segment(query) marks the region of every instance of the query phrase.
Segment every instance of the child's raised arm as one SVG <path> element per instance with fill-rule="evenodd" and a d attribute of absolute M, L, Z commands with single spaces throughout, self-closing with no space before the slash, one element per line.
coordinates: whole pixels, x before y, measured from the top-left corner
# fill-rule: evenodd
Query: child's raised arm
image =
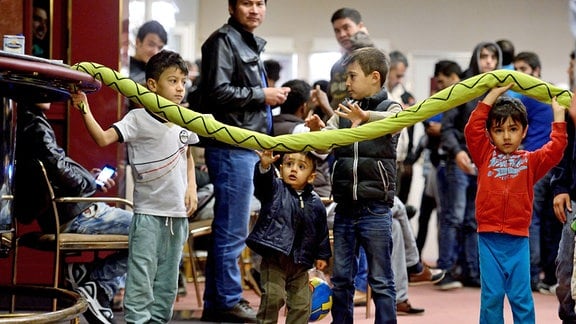
<path fill-rule="evenodd" d="M 97 144 L 101 147 L 106 146 L 119 140 L 119 137 L 117 133 L 113 128 L 109 128 L 108 130 L 104 131 L 92 114 L 88 102 L 87 98 L 85 93 L 81 91 L 71 92 L 71 97 L 72 105 L 79 110 L 82 114 L 82 118 L 87 129 L 90 135 Z"/>
<path fill-rule="evenodd" d="M 347 103 L 348 107 L 343 104 L 339 104 L 338 108 L 334 113 L 341 117 L 348 119 L 352 122 L 351 128 L 354 128 L 368 121 L 370 116 L 369 112 L 365 111 L 356 103 Z"/>
<path fill-rule="evenodd" d="M 256 152 L 260 158 L 260 164 L 261 168 L 267 170 L 273 163 L 279 159 L 280 155 L 273 155 L 273 151 L 267 150 L 263 150 L 265 151 L 256 151 Z"/>
<path fill-rule="evenodd" d="M 490 106 L 494 106 L 493 105 L 498 98 L 499 97 L 504 93 L 510 89 L 514 84 L 515 83 L 510 83 L 510 84 L 500 87 L 496 87 L 491 89 L 486 96 L 482 101 L 484 103 Z"/>
<path fill-rule="evenodd" d="M 311 131 L 318 131 L 326 127 L 325 123 L 322 120 L 317 114 L 313 114 L 305 119 L 305 126 L 307 126 L 310 130 Z"/>
<path fill-rule="evenodd" d="M 565 117 L 566 109 L 558 103 L 556 97 L 552 97 L 552 107 L 554 115 L 554 122 L 561 122 L 565 121 Z"/>

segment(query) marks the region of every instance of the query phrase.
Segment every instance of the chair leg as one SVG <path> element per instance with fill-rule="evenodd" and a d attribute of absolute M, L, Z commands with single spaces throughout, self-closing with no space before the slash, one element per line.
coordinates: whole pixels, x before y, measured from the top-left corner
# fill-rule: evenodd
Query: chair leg
<path fill-rule="evenodd" d="M 60 275 L 60 261 L 61 257 L 60 253 L 61 253 L 59 246 L 56 249 L 54 257 L 54 269 L 53 282 L 53 286 L 54 288 L 58 288 L 59 279 Z M 54 297 L 52 305 L 53 311 L 57 311 L 57 306 L 58 300 Z"/>
<path fill-rule="evenodd" d="M 251 250 L 247 247 L 245 247 L 241 254 L 239 262 L 241 277 L 241 284 L 244 289 L 251 289 L 259 296 L 263 295 L 258 284 L 255 279 L 252 275 L 251 271 L 252 267 L 252 259 Z M 249 227 L 252 228 L 258 216 L 259 212 L 254 210 L 250 215 L 250 223 Z"/>
<path fill-rule="evenodd" d="M 367 285 L 366 298 L 366 315 L 365 313 L 366 319 L 369 319 L 371 316 L 371 307 L 372 299 L 371 294 L 371 289 L 370 285 Z"/>
<path fill-rule="evenodd" d="M 247 246 L 242 252 L 239 262 L 240 267 L 241 279 L 241 283 L 246 290 L 252 290 L 259 296 L 263 295 L 258 284 L 255 279 L 252 275 L 251 271 L 252 267 L 252 261 L 251 252 Z"/>
<path fill-rule="evenodd" d="M 191 264 L 192 272 L 192 277 L 194 285 L 197 301 L 199 307 L 202 307 L 202 299 L 200 294 L 200 290 L 198 281 L 197 274 L 196 260 L 194 248 L 194 237 L 193 235 L 189 235 L 188 241 L 189 249 L 189 255 L 190 253 L 189 259 Z"/>
<path fill-rule="evenodd" d="M 16 241 L 14 245 L 13 255 L 12 274 L 12 280 L 11 282 L 13 286 L 15 286 L 17 282 L 17 266 L 18 250 L 19 250 L 18 246 L 18 242 Z M 15 311 L 16 295 L 12 293 L 11 298 L 10 313 L 14 313 Z"/>

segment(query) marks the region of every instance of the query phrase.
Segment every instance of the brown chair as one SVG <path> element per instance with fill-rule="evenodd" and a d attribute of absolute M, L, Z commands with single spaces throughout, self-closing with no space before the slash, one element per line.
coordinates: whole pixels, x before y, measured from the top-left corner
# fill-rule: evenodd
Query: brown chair
<path fill-rule="evenodd" d="M 45 168 L 41 161 L 37 161 L 39 173 L 38 186 L 42 186 L 46 193 L 50 206 L 45 216 L 52 217 L 55 225 L 51 232 L 46 232 L 36 230 L 25 233 L 20 233 L 17 228 L 18 222 L 17 223 L 18 215 L 14 215 L 16 219 L 14 225 L 16 229 L 14 233 L 13 244 L 12 284 L 17 285 L 18 263 L 18 258 L 20 247 L 25 247 L 38 250 L 52 252 L 54 255 L 53 262 L 54 270 L 52 278 L 52 284 L 54 288 L 58 288 L 61 271 L 61 266 L 64 262 L 67 254 L 78 254 L 82 252 L 89 251 L 93 252 L 96 259 L 99 251 L 128 250 L 128 235 L 110 235 L 90 234 L 60 233 L 60 225 L 58 207 L 61 204 L 83 202 L 101 202 L 132 207 L 132 202 L 123 198 L 111 197 L 56 197 Z"/>
<path fill-rule="evenodd" d="M 241 282 L 244 288 L 245 289 L 254 291 L 255 295 L 261 296 L 262 292 L 258 283 L 253 275 L 253 263 L 255 260 L 253 259 L 252 250 L 246 246 L 241 253 L 239 262 L 241 278 Z M 252 229 L 259 215 L 260 210 L 254 210 L 250 213 L 249 226 L 250 230 Z"/>
<path fill-rule="evenodd" d="M 199 237 L 203 236 L 210 235 L 212 230 L 211 223 L 212 225 L 212 219 L 206 219 L 202 220 L 194 220 L 189 223 L 189 229 L 190 231 L 188 240 L 189 254 L 189 258 L 192 271 L 192 278 L 194 285 L 198 306 L 202 308 L 202 299 L 199 285 L 198 276 L 198 262 L 194 246 L 194 240 Z"/>

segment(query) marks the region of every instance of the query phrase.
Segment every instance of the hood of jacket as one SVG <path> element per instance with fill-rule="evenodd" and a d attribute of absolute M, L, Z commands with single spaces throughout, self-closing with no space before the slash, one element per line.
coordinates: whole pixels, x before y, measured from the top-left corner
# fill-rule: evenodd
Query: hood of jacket
<path fill-rule="evenodd" d="M 481 73 L 479 66 L 480 55 L 483 48 L 489 47 L 493 47 L 496 49 L 498 60 L 495 70 L 502 68 L 502 53 L 500 47 L 494 42 L 482 42 L 477 44 L 474 49 L 471 57 L 470 62 L 468 69 L 463 72 L 462 80 L 463 79 L 469 78 L 477 75 Z"/>

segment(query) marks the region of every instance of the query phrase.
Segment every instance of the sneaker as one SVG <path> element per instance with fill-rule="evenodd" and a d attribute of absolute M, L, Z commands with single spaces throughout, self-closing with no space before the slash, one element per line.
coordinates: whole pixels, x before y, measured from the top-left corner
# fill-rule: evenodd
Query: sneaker
<path fill-rule="evenodd" d="M 461 288 L 463 287 L 462 283 L 453 278 L 449 273 L 446 273 L 443 279 L 436 283 L 435 282 L 435 286 L 439 289 L 444 291 L 456 289 Z"/>
<path fill-rule="evenodd" d="M 396 311 L 397 315 L 401 316 L 404 315 L 421 315 L 423 314 L 425 310 L 424 309 L 412 307 L 408 300 L 404 301 L 396 304 Z"/>
<path fill-rule="evenodd" d="M 432 269 L 426 265 L 424 265 L 423 270 L 419 273 L 413 274 L 409 274 L 409 286 L 413 286 L 425 284 L 434 284 L 441 281 L 445 277 L 446 271 L 439 269 Z"/>
<path fill-rule="evenodd" d="M 366 293 L 363 292 L 358 290 L 355 290 L 354 296 L 353 299 L 353 305 L 356 306 L 365 306 L 367 302 L 367 297 Z"/>
<path fill-rule="evenodd" d="M 205 322 L 219 322 L 220 320 L 220 318 L 219 313 L 213 310 L 205 308 L 203 308 L 202 313 L 200 320 L 200 321 Z"/>
<path fill-rule="evenodd" d="M 537 283 L 537 291 L 541 293 L 541 294 L 550 295 L 555 295 L 555 291 L 558 284 L 550 285 L 547 284 L 541 281 Z"/>
<path fill-rule="evenodd" d="M 110 301 L 107 297 L 105 292 L 96 282 L 90 281 L 78 287 L 77 292 L 88 302 L 88 310 L 83 314 L 86 320 L 90 323 L 98 323 L 113 324 L 113 312 L 110 307 Z"/>
<path fill-rule="evenodd" d="M 480 279 L 474 278 L 468 278 L 461 281 L 464 287 L 481 288 L 481 283 Z"/>
<path fill-rule="evenodd" d="M 556 291 L 559 285 L 557 282 L 556 284 L 552 285 L 549 290 L 552 295 L 556 295 Z"/>
<path fill-rule="evenodd" d="M 73 290 L 77 290 L 79 286 L 83 285 L 86 280 L 88 280 L 89 276 L 88 270 L 85 264 L 81 263 L 68 263 L 67 266 L 66 276 L 66 280 L 71 286 Z"/>
<path fill-rule="evenodd" d="M 230 309 L 224 311 L 220 311 L 204 309 L 202 313 L 201 321 L 208 322 L 219 322 L 242 323 L 256 323 L 256 311 L 250 307 L 249 302 L 243 299 Z"/>
<path fill-rule="evenodd" d="M 257 312 L 250 306 L 248 300 L 241 299 L 240 302 L 230 309 L 224 312 L 224 316 L 226 321 L 234 322 L 249 323 L 256 323 L 256 316 Z"/>

